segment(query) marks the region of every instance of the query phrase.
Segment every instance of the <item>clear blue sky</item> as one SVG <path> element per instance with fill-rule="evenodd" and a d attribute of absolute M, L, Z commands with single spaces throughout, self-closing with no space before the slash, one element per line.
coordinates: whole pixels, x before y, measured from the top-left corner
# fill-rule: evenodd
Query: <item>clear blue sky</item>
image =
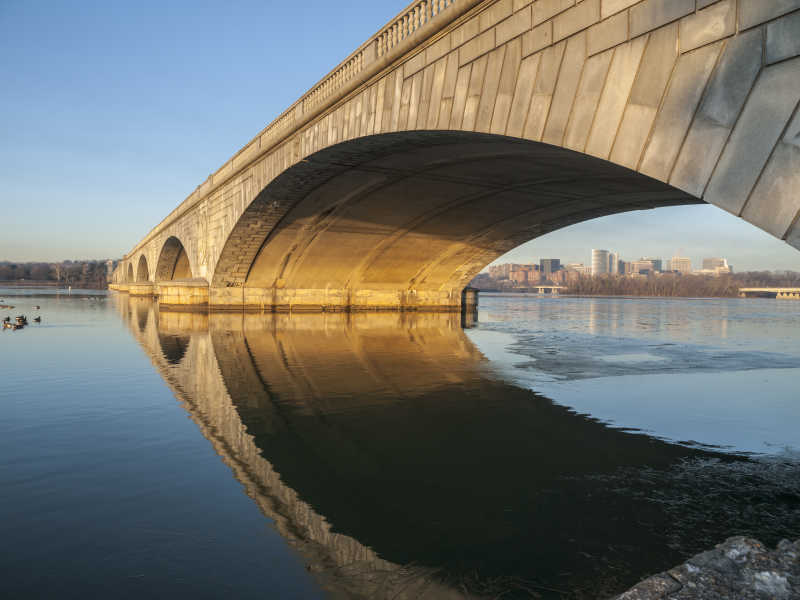
<path fill-rule="evenodd" d="M 127 251 L 202 181 L 329 70 L 404 7 L 406 0 L 277 2 L 265 0 L 139 2 L 0 0 L 0 173 L 3 215 L 0 224 L 0 260 L 47 260 L 118 257 Z M 600 219 L 556 232 L 516 249 L 503 260 L 528 261 L 542 256 L 587 262 L 592 246 L 619 250 L 624 258 L 652 255 L 668 257 L 680 248 L 691 258 L 714 255 L 726 256 L 736 268 L 800 269 L 800 253 L 714 207 L 693 207 L 642 212 Z"/>

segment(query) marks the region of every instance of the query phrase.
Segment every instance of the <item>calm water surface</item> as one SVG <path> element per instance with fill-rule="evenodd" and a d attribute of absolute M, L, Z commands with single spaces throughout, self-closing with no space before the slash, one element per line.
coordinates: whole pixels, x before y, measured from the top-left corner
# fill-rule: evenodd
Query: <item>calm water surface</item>
<path fill-rule="evenodd" d="M 161 311 L 151 301 L 127 296 L 0 289 L 0 302 L 17 306 L 0 314 L 42 314 L 43 322 L 15 332 L 0 330 L 0 540 L 0 590 L 4 597 L 113 597 L 428 598 L 498 597 L 603 598 L 733 535 L 748 534 L 771 544 L 800 534 L 800 302 L 770 300 L 595 299 L 482 296 L 478 319 L 436 314 L 294 315 L 199 314 Z"/>

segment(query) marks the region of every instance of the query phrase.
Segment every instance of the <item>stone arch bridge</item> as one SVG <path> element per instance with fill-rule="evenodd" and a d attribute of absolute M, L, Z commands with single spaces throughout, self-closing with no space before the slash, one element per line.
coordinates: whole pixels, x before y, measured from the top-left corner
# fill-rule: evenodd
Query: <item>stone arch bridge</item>
<path fill-rule="evenodd" d="M 486 264 L 521 243 L 575 222 L 624 211 L 703 202 L 715 204 L 800 249 L 800 0 L 419 0 L 409 6 L 354 52 L 205 181 L 126 255 L 113 275 L 113 288 L 157 296 L 163 304 L 195 304 L 223 308 L 296 309 L 459 308 L 463 288 Z"/>

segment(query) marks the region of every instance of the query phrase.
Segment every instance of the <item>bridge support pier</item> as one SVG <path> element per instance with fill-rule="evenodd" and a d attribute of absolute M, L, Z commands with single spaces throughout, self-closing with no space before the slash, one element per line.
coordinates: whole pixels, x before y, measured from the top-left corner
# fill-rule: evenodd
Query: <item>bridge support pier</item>
<path fill-rule="evenodd" d="M 461 300 L 461 310 L 467 312 L 476 310 L 478 306 L 479 300 L 478 296 L 479 294 L 479 289 L 468 287 L 462 291 Z"/>
<path fill-rule="evenodd" d="M 135 296 L 152 296 L 156 295 L 156 287 L 153 283 L 149 282 L 138 282 L 128 284 L 128 291 L 130 295 Z"/>
<path fill-rule="evenodd" d="M 156 293 L 160 305 L 167 306 L 194 307 L 207 307 L 209 304 L 209 285 L 204 281 L 165 281 L 156 284 Z"/>
<path fill-rule="evenodd" d="M 216 311 L 305 312 L 417 311 L 434 312 L 457 312 L 463 309 L 475 310 L 478 302 L 477 291 L 471 288 L 453 291 L 378 289 L 363 290 L 331 289 L 296 289 L 241 287 L 218 288 L 210 286 L 203 280 L 144 283 L 112 284 L 109 289 L 128 292 L 132 295 L 157 297 L 160 305 L 168 307 L 207 307 Z"/>
<path fill-rule="evenodd" d="M 216 310 L 253 310 L 267 312 L 348 312 L 392 310 L 397 311 L 460 311 L 462 306 L 462 295 L 460 291 L 439 291 L 383 289 L 356 290 L 323 288 L 324 289 L 303 289 L 240 287 L 216 288 L 212 287 L 209 291 L 209 305 Z"/>
<path fill-rule="evenodd" d="M 387 290 L 295 289 L 241 287 L 214 288 L 202 280 L 135 283 L 111 284 L 108 288 L 136 296 L 156 296 L 161 306 L 170 307 L 207 307 L 217 311 L 306 312 L 420 311 L 433 312 L 457 312 L 465 309 L 473 311 L 477 308 L 478 291 L 471 288 L 460 291 Z"/>

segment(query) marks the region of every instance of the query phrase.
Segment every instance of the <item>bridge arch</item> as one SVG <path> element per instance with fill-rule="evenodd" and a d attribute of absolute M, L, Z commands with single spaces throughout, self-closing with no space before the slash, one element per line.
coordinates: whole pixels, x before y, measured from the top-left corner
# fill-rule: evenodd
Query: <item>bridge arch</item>
<path fill-rule="evenodd" d="M 193 273 L 188 254 L 183 244 L 177 237 L 173 235 L 168 238 L 161 248 L 156 267 L 155 276 L 156 281 L 165 281 L 185 279 L 192 279 Z"/>
<path fill-rule="evenodd" d="M 135 278 L 134 271 L 132 263 L 128 263 L 126 273 L 126 282 L 131 283 L 135 282 Z"/>
<path fill-rule="evenodd" d="M 148 265 L 146 258 L 144 254 L 139 257 L 136 275 L 136 283 L 148 282 L 150 278 L 149 270 Z"/>
<path fill-rule="evenodd" d="M 463 287 L 488 263 L 519 244 L 559 228 L 588 219 L 624 211 L 701 202 L 698 198 L 650 177 L 611 162 L 549 144 L 487 133 L 419 131 L 376 135 L 341 143 L 316 153 L 282 173 L 256 197 L 233 228 L 222 251 L 211 286 L 241 294 L 245 304 L 335 306 L 458 305 Z"/>

